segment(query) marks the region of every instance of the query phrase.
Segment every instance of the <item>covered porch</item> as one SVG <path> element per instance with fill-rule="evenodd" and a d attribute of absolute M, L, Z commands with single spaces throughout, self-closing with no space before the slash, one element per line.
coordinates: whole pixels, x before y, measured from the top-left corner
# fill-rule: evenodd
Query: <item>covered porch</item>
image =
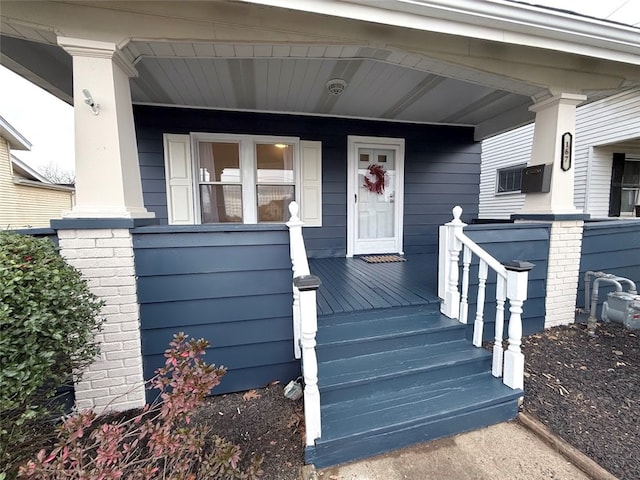
<path fill-rule="evenodd" d="M 255 388 L 275 378 L 285 381 L 300 374 L 302 352 L 306 390 L 308 460 L 326 464 L 499 421 L 514 417 L 521 385 L 505 386 L 491 374 L 491 354 L 468 343 L 465 324 L 439 315 L 435 273 L 439 226 L 451 220 L 451 207 L 462 204 L 466 223 L 477 215 L 482 139 L 536 119 L 532 164 L 551 166 L 550 192 L 528 196 L 523 209 L 530 219 L 582 221 L 573 204 L 572 139 L 576 105 L 640 83 L 637 30 L 512 1 L 444 0 L 370 2 L 362 0 L 150 2 L 6 2 L 2 7 L 2 63 L 75 106 L 77 204 L 58 225 L 61 251 L 78 266 L 106 300 L 105 353 L 76 391 L 85 408 L 109 402 L 100 379 L 113 379 L 108 394 L 114 397 L 122 388 L 137 387 L 116 409 L 139 407 L 144 403 L 144 380 L 159 362 L 168 334 L 188 328 L 191 335 L 212 337 L 219 343 L 211 354 L 236 367 L 237 388 Z M 384 163 L 394 191 L 366 193 L 386 206 L 388 241 L 382 248 L 356 244 L 362 193 L 361 169 L 374 165 Z M 547 270 L 532 254 L 534 242 L 549 244 L 549 228 L 509 226 L 521 243 L 509 243 L 507 235 L 487 234 L 485 241 L 511 261 L 510 247 L 538 265 L 525 312 L 545 312 Z M 293 277 L 308 277 L 292 288 L 290 248 L 283 212 L 292 199 L 300 204 L 299 233 L 314 256 L 308 270 Z M 368 265 L 358 258 L 338 258 L 367 253 L 406 254 L 407 262 Z M 258 145 L 288 149 L 292 154 L 262 165 Z M 202 155 L 206 146 L 234 145 L 224 163 Z M 450 284 L 457 283 L 458 244 L 447 247 L 451 267 Z M 446 305 L 471 305 L 473 298 L 447 289 Z M 260 190 L 279 190 L 271 212 L 260 200 Z M 212 204 L 230 206 L 231 199 L 241 200 L 234 212 L 220 206 L 213 222 Z M 261 170 L 279 170 L 278 180 L 261 178 Z M 581 224 L 553 235 L 575 237 Z M 523 298 L 515 296 L 515 314 L 519 319 Z M 519 347 L 514 343 L 513 357 L 521 366 Z M 480 275 L 488 293 L 494 284 Z M 386 332 L 371 337 L 374 324 Z M 344 330 L 330 328 L 338 318 Z M 493 308 L 505 309 L 503 297 Z M 216 192 L 220 202 L 206 202 Z"/>

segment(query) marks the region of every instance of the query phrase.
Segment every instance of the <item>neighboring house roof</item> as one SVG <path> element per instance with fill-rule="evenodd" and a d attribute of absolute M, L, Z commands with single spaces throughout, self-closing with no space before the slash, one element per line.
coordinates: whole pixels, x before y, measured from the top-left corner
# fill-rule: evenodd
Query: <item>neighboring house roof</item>
<path fill-rule="evenodd" d="M 52 183 L 45 177 L 13 155 L 11 155 L 11 160 L 14 176 L 14 183 L 29 186 L 57 190 L 67 191 L 71 192 L 75 190 L 74 185 L 65 185 Z"/>
<path fill-rule="evenodd" d="M 14 176 L 13 181 L 18 184 L 36 187 L 67 191 L 74 191 L 74 185 L 66 185 L 54 184 L 41 174 L 21 160 L 12 154 L 10 154 L 10 159 Z M 20 132 L 0 115 L 0 137 L 5 139 L 8 143 L 10 150 L 16 150 L 27 151 L 31 149 L 32 145 Z"/>
<path fill-rule="evenodd" d="M 37 181 L 48 184 L 51 183 L 47 178 L 43 176 L 34 169 L 18 158 L 13 155 L 11 155 L 12 166 L 14 174 L 18 175 L 23 178 L 27 180 Z"/>
<path fill-rule="evenodd" d="M 0 137 L 6 139 L 9 145 L 12 150 L 30 150 L 32 145 L 24 136 L 7 121 L 0 115 Z"/>

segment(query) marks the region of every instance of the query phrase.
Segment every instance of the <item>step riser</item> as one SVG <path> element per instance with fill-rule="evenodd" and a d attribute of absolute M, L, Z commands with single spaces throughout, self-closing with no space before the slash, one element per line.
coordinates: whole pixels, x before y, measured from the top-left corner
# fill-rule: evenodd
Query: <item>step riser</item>
<path fill-rule="evenodd" d="M 313 463 L 317 468 L 321 468 L 375 455 L 418 443 L 436 439 L 479 428 L 515 418 L 518 409 L 516 400 L 507 402 L 422 424 L 418 423 L 401 429 L 395 429 L 387 431 L 380 431 L 355 438 L 343 439 L 332 442 L 325 442 L 319 441 L 315 447 L 307 447 L 305 454 L 305 463 Z"/>
<path fill-rule="evenodd" d="M 320 327 L 327 326 L 349 324 L 357 324 L 379 318 L 385 318 L 391 321 L 395 318 L 410 316 L 419 316 L 427 322 L 440 316 L 439 308 L 439 304 L 422 305 L 415 307 L 406 307 L 368 310 L 345 314 L 337 314 L 326 316 L 319 316 L 318 323 Z"/>
<path fill-rule="evenodd" d="M 335 402 L 348 400 L 354 398 L 370 396 L 384 390 L 396 391 L 406 388 L 458 378 L 488 371 L 491 367 L 491 357 L 485 357 L 466 362 L 461 362 L 451 365 L 447 365 L 422 371 L 407 373 L 400 372 L 396 375 L 382 378 L 375 378 L 375 368 L 372 368 L 372 377 L 365 382 L 335 386 L 328 389 L 322 386 L 322 376 L 319 377 L 319 385 L 322 404 L 326 405 Z"/>
<path fill-rule="evenodd" d="M 464 338 L 464 330 L 458 329 L 445 329 L 436 331 L 418 333 L 411 335 L 401 335 L 372 340 L 365 340 L 353 342 L 347 344 L 333 345 L 323 345 L 319 344 L 317 348 L 317 353 L 319 361 L 330 361 L 345 358 L 349 358 L 355 356 L 413 347 L 428 345 L 432 345 L 443 342 L 448 342 Z"/>

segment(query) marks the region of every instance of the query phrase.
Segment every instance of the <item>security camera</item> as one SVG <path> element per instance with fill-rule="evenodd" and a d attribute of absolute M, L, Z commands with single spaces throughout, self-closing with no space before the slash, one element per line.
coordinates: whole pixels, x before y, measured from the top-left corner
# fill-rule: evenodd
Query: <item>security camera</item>
<path fill-rule="evenodd" d="M 99 111 L 99 104 L 95 102 L 91 94 L 87 89 L 83 89 L 82 91 L 85 98 L 84 102 L 90 107 L 94 115 L 98 115 Z"/>

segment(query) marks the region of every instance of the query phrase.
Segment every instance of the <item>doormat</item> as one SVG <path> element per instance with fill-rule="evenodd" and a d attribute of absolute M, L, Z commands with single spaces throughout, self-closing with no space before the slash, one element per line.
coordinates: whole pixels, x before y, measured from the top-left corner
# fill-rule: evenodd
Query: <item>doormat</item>
<path fill-rule="evenodd" d="M 404 262 L 407 260 L 403 257 L 398 255 L 374 255 L 370 256 L 364 256 L 360 258 L 368 263 L 383 263 L 400 262 Z"/>

